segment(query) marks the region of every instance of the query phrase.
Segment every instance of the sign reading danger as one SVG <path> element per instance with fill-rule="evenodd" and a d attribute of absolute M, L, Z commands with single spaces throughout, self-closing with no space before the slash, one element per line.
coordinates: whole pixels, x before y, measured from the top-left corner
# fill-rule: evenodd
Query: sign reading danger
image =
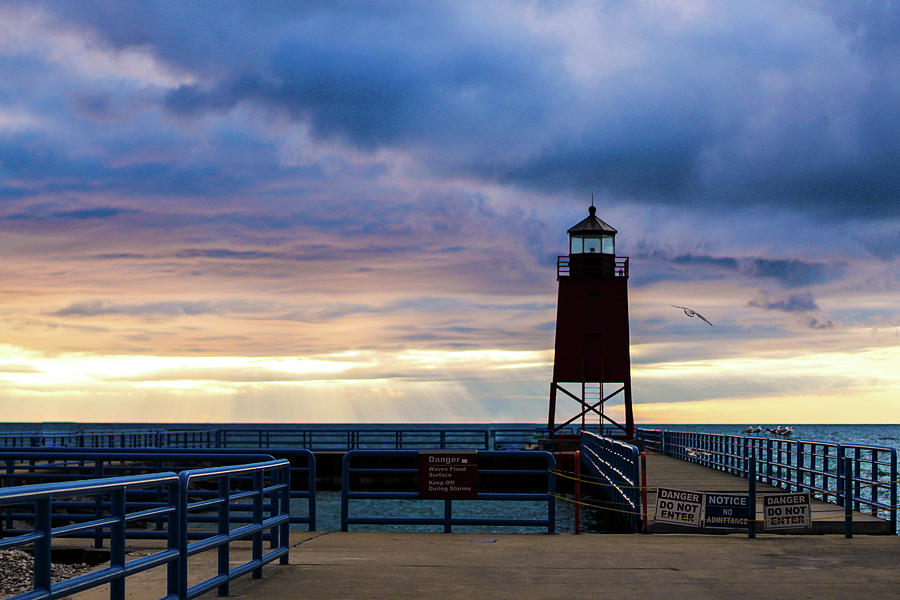
<path fill-rule="evenodd" d="M 697 492 L 671 489 L 659 488 L 657 498 L 654 518 L 655 522 L 669 523 L 694 527 L 700 527 L 701 512 L 703 504 L 703 494 Z"/>
<path fill-rule="evenodd" d="M 811 527 L 810 498 L 810 493 L 793 493 L 791 494 L 784 494 L 764 495 L 763 502 L 764 524 L 766 530 Z"/>
<path fill-rule="evenodd" d="M 477 453 L 473 451 L 468 452 L 440 451 L 420 451 L 418 457 L 418 467 L 419 497 L 425 499 L 477 499 L 478 491 L 477 487 L 478 475 Z"/>

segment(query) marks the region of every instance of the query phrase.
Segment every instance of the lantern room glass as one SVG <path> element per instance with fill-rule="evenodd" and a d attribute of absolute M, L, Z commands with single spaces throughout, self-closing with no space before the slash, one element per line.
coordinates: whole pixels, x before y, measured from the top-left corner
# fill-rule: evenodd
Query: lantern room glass
<path fill-rule="evenodd" d="M 602 254 L 615 255 L 614 235 L 604 235 L 586 236 L 572 235 L 570 238 L 570 254 Z"/>

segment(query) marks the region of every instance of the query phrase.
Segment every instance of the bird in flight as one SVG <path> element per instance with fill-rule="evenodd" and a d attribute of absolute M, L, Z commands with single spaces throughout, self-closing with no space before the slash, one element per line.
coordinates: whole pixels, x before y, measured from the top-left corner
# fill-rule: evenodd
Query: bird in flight
<path fill-rule="evenodd" d="M 689 317 L 697 317 L 708 324 L 708 325 L 713 326 L 705 317 L 698 312 L 690 308 L 682 306 L 674 305 L 670 305 L 676 308 L 682 309 L 685 315 Z"/>

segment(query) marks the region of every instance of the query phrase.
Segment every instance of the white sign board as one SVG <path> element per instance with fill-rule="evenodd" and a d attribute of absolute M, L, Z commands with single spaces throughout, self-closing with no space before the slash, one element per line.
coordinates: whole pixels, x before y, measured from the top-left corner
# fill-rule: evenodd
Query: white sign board
<path fill-rule="evenodd" d="M 770 530 L 811 527 L 810 493 L 793 493 L 789 494 L 763 495 L 763 508 L 765 529 Z"/>
<path fill-rule="evenodd" d="M 659 488 L 657 496 L 654 518 L 656 522 L 675 524 L 694 527 L 700 527 L 701 513 L 703 503 L 703 494 L 697 492 L 663 488 Z"/>

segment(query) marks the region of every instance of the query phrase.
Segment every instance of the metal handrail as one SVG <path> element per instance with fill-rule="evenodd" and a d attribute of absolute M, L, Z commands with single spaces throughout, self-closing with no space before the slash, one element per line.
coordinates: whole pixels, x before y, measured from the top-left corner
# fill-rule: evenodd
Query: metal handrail
<path fill-rule="evenodd" d="M 178 509 L 179 529 L 178 549 L 182 559 L 179 564 L 178 591 L 180 600 L 188 600 L 216 588 L 220 596 L 228 596 L 230 581 L 249 572 L 254 580 L 262 578 L 262 566 L 277 559 L 283 565 L 288 564 L 290 508 L 290 461 L 282 459 L 249 464 L 188 470 L 178 474 L 180 494 Z M 217 575 L 188 587 L 188 557 L 216 548 L 218 555 Z M 215 508 L 218 526 L 215 536 L 188 544 L 188 514 L 194 510 L 207 511 Z M 252 519 L 251 524 L 231 529 L 232 498 L 250 499 L 252 503 Z M 230 562 L 230 542 L 251 538 L 251 559 L 233 568 Z M 211 499 L 201 493 L 201 500 L 191 501 L 191 497 L 198 493 L 190 488 L 193 482 L 210 480 L 217 483 L 218 493 Z M 238 477 L 252 477 L 252 486 L 249 491 L 233 494 L 230 483 Z M 271 550 L 263 554 L 263 532 L 270 531 Z M 269 471 L 274 482 L 267 487 L 264 476 Z M 270 507 L 270 516 L 264 517 L 264 506 Z M 265 505 L 266 496 L 270 497 L 269 505 Z"/>
<path fill-rule="evenodd" d="M 581 443 L 580 454 L 582 463 L 592 475 L 602 480 L 606 485 L 607 493 L 616 508 L 626 513 L 626 518 L 633 531 L 639 531 L 641 524 L 642 505 L 641 500 L 641 477 L 640 450 L 632 444 L 597 435 L 583 430 L 581 434 Z"/>
<path fill-rule="evenodd" d="M 34 528 L 31 532 L 0 540 L 0 549 L 34 544 L 33 590 L 13 597 L 34 599 L 57 598 L 109 583 L 111 600 L 125 600 L 125 576 L 153 567 L 167 565 L 167 598 L 176 598 L 179 563 L 186 563 L 178 553 L 179 534 L 178 517 L 180 497 L 178 476 L 172 472 L 17 487 L 0 489 L 0 507 L 33 504 L 35 517 Z M 98 527 L 108 529 L 111 541 L 110 567 L 51 584 L 51 555 L 53 538 L 76 533 L 80 530 Z M 125 559 L 126 522 L 141 519 L 155 519 L 160 516 L 165 517 L 168 524 L 166 549 L 129 561 Z M 76 527 L 70 526 L 52 527 L 53 505 L 57 497 L 89 496 L 100 498 L 106 495 L 110 497 L 108 514 Z M 152 512 L 127 512 L 125 498 L 126 489 L 163 486 L 167 491 L 167 501 Z"/>
<path fill-rule="evenodd" d="M 897 531 L 898 470 L 896 449 L 889 447 L 843 444 L 811 440 L 795 440 L 695 432 L 636 429 L 636 437 L 644 441 L 647 447 L 667 455 L 746 478 L 750 470 L 749 457 L 753 457 L 756 480 L 791 491 L 810 491 L 817 499 L 845 506 L 849 505 L 858 511 L 865 511 L 890 522 L 892 531 Z M 844 459 L 849 459 L 850 473 L 846 472 Z M 845 492 L 848 483 L 852 493 L 848 498 Z"/>
<path fill-rule="evenodd" d="M 479 475 L 546 476 L 546 488 L 539 493 L 517 492 L 499 493 L 478 491 L 476 499 L 480 501 L 538 501 L 547 503 L 547 519 L 509 518 L 459 518 L 453 516 L 453 499 L 444 499 L 444 517 L 386 516 L 374 517 L 349 516 L 350 500 L 420 500 L 418 490 L 405 489 L 389 491 L 355 491 L 351 489 L 351 473 L 366 473 L 371 477 L 404 475 L 417 478 L 418 469 L 401 467 L 367 468 L 353 467 L 353 461 L 362 458 L 375 458 L 412 461 L 420 454 L 415 450 L 351 450 L 344 455 L 342 465 L 341 514 L 341 531 L 348 531 L 351 524 L 384 525 L 442 525 L 444 532 L 451 533 L 453 525 L 500 526 L 529 526 L 546 528 L 548 533 L 555 533 L 555 459 L 551 453 L 543 451 L 481 451 L 477 453 L 479 460 L 501 458 L 508 460 L 527 459 L 543 460 L 547 467 L 542 469 L 484 469 L 479 465 Z"/>
<path fill-rule="evenodd" d="M 157 449 L 124 449 L 110 448 L 83 450 L 74 450 L 62 448 L 0 450 L 0 465 L 5 465 L 5 472 L 0 473 L 0 484 L 9 487 L 31 481 L 65 480 L 126 475 L 150 471 L 175 471 L 190 470 L 195 463 L 246 463 L 274 459 L 272 454 L 229 449 L 211 449 L 202 451 L 161 451 Z M 315 456 L 311 451 L 303 449 L 279 449 L 275 454 L 292 461 L 291 476 L 306 482 L 305 489 L 291 490 L 291 498 L 304 502 L 307 508 L 306 514 L 291 515 L 291 524 L 306 524 L 309 531 L 316 530 L 316 467 Z M 68 511 L 64 516 L 69 519 L 86 520 L 99 513 L 105 506 L 102 502 L 73 501 L 57 505 L 61 509 Z M 162 501 L 154 493 L 147 491 L 127 500 L 130 507 L 151 507 Z M 166 537 L 160 523 L 156 529 L 129 531 L 129 537 L 150 539 Z M 13 512 L 10 508 L 4 515 L 7 531 L 13 531 L 13 519 L 33 520 L 33 513 Z M 251 519 L 240 509 L 230 517 L 234 523 L 246 523 Z M 94 537 L 96 546 L 100 547 L 107 534 L 80 532 L 81 537 Z M 191 516 L 191 522 L 216 522 L 217 518 L 210 516 Z M 213 535 L 194 530 L 189 536 L 195 538 Z"/>
<path fill-rule="evenodd" d="M 460 429 L 424 428 L 279 428 L 275 429 L 261 428 L 149 429 L 84 430 L 72 432 L 23 432 L 0 434 L 0 448 L 40 448 L 101 449 L 110 448 L 142 450 L 153 448 L 158 450 L 185 449 L 207 450 L 217 448 L 263 449 L 292 447 L 321 451 L 341 451 L 355 449 L 417 449 L 436 448 L 457 449 L 474 448 L 486 450 L 511 449 L 525 450 L 550 434 L 546 428 L 492 427 Z"/>

